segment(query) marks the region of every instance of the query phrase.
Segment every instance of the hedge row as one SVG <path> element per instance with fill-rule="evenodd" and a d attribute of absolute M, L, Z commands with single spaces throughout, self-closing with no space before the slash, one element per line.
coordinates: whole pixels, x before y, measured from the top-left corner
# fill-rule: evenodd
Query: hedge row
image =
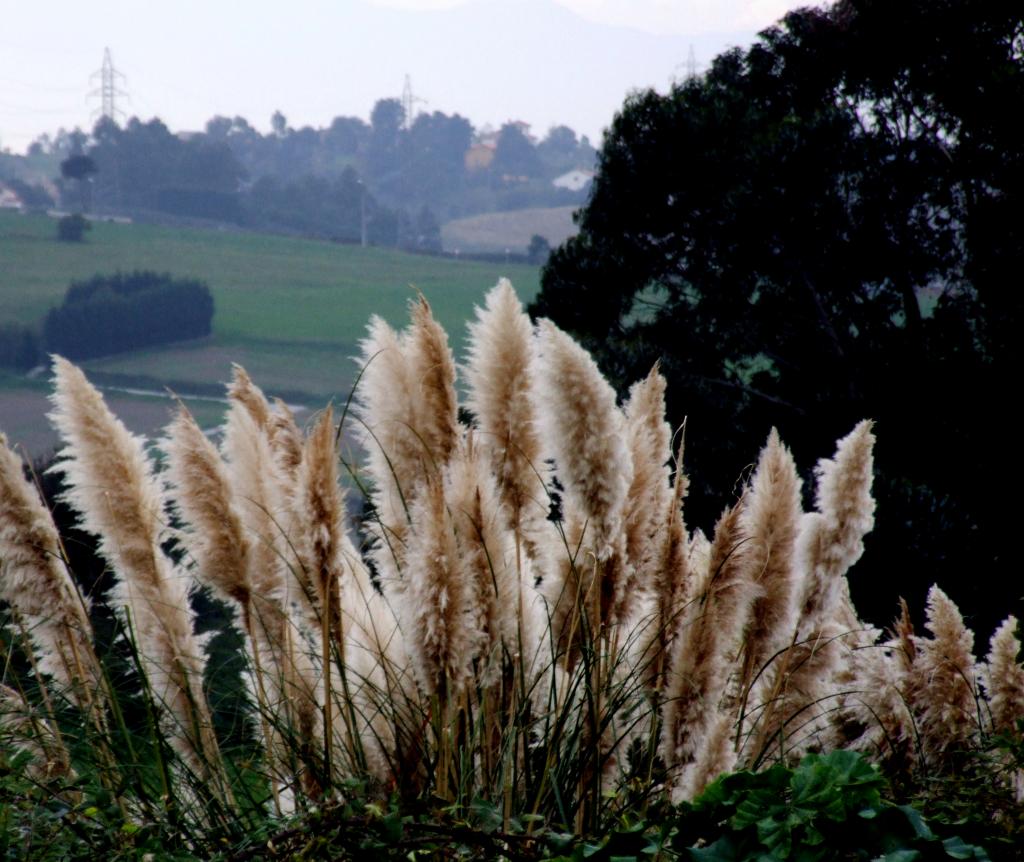
<path fill-rule="evenodd" d="M 43 341 L 48 351 L 55 352 L 74 360 L 92 358 L 190 338 L 201 337 L 210 334 L 214 305 L 208 286 L 198 281 L 173 279 L 170 275 L 144 271 L 106 276 L 95 276 L 87 281 L 71 283 L 61 306 L 50 310 L 43 323 Z"/>

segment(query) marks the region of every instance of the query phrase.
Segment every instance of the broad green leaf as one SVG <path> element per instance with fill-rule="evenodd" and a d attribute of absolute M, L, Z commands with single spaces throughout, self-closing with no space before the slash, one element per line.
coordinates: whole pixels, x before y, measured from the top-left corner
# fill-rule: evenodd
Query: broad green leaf
<path fill-rule="evenodd" d="M 889 853 L 882 857 L 878 857 L 874 862 L 914 862 L 919 859 L 921 855 L 920 851 L 912 849 L 901 849 Z"/>
<path fill-rule="evenodd" d="M 897 810 L 901 811 L 910 823 L 916 835 L 920 838 L 927 840 L 932 840 L 936 837 L 925 821 L 921 814 L 916 809 L 909 805 L 897 806 Z"/>
<path fill-rule="evenodd" d="M 968 845 L 958 836 L 954 836 L 943 841 L 943 846 L 948 856 L 955 859 L 979 859 L 988 860 L 989 858 L 986 852 L 981 848 L 974 845 Z"/>

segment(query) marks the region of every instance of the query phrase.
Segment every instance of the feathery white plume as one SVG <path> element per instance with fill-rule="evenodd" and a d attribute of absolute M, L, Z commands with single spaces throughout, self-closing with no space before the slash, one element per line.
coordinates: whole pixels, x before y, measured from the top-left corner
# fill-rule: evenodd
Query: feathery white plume
<path fill-rule="evenodd" d="M 508 279 L 502 279 L 486 295 L 484 308 L 476 307 L 476 319 L 470 323 L 465 372 L 468 388 L 467 407 L 475 414 L 479 443 L 488 453 L 513 527 L 520 529 L 532 555 L 536 555 L 537 534 L 545 530 L 549 505 L 546 490 L 540 477 L 542 458 L 536 425 L 535 406 L 531 397 L 532 326 Z"/>
<path fill-rule="evenodd" d="M 928 760 L 941 762 L 948 751 L 961 750 L 977 738 L 980 731 L 977 707 L 977 680 L 979 672 L 973 652 L 973 633 L 965 626 L 958 608 L 941 589 L 934 585 L 929 591 L 926 609 L 926 624 L 933 638 L 916 638 L 916 652 L 908 676 L 907 696 L 915 715 L 922 753 Z"/>
<path fill-rule="evenodd" d="M 193 634 L 193 616 L 188 603 L 188 579 L 174 569 L 160 547 L 164 529 L 162 496 L 139 439 L 133 436 L 108 410 L 99 392 L 90 385 L 80 370 L 62 357 L 54 357 L 55 388 L 51 418 L 66 443 L 61 459 L 53 469 L 65 473 L 68 487 L 64 497 L 79 513 L 82 528 L 98 537 L 98 549 L 116 573 L 116 601 L 128 614 L 138 650 L 155 697 L 168 713 L 168 734 L 192 770 L 208 775 L 220 760 L 202 687 L 204 656 Z"/>
<path fill-rule="evenodd" d="M 92 630 L 87 611 L 87 604 L 74 585 L 64 562 L 60 540 L 51 516 L 36 490 L 23 474 L 21 460 L 8 446 L 5 436 L 0 433 L 0 598 L 16 612 L 30 637 L 40 670 L 49 674 L 83 707 L 92 693 L 99 690 L 101 679 L 98 663 L 92 649 Z"/>
<path fill-rule="evenodd" d="M 623 415 L 616 405 L 615 392 L 604 378 L 590 355 L 570 337 L 549 321 L 543 320 L 538 324 L 536 366 L 533 378 L 544 448 L 556 460 L 556 469 L 565 489 L 564 502 L 586 518 L 588 541 L 600 563 L 609 560 L 614 553 L 623 554 L 626 499 L 633 476 L 631 455 L 625 440 Z"/>
<path fill-rule="evenodd" d="M 983 678 L 991 713 L 992 727 L 996 732 L 1005 733 L 1014 731 L 1017 722 L 1024 719 L 1024 669 L 1019 661 L 1021 643 L 1015 635 L 1019 624 L 1015 616 L 1008 616 L 992 636 Z"/>
<path fill-rule="evenodd" d="M 789 644 L 793 627 L 794 553 L 801 511 L 800 482 L 792 456 L 782 443 L 776 430 L 772 429 L 753 476 L 740 528 L 748 538 L 746 554 L 751 580 L 763 589 L 754 601 L 744 640 L 740 692 L 746 692 L 767 661 L 780 649 Z M 770 675 L 761 675 L 766 682 Z"/>

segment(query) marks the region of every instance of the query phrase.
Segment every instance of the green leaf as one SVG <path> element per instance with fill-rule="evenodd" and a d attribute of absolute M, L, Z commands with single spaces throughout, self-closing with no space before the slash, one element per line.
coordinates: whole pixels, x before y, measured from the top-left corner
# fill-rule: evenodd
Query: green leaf
<path fill-rule="evenodd" d="M 921 857 L 920 851 L 912 849 L 901 849 L 888 853 L 883 857 L 879 857 L 875 862 L 914 862 Z"/>
<path fill-rule="evenodd" d="M 695 862 L 742 862 L 750 858 L 750 854 L 744 852 L 738 837 L 733 835 L 724 835 L 712 844 L 704 848 L 688 848 L 685 852 L 689 853 L 689 858 Z"/>
<path fill-rule="evenodd" d="M 788 857 L 792 846 L 792 829 L 787 821 L 779 821 L 769 817 L 758 822 L 757 827 L 758 836 L 763 845 L 770 850 L 775 858 L 784 859 Z"/>
<path fill-rule="evenodd" d="M 401 814 L 397 811 L 392 811 L 381 819 L 380 823 L 387 841 L 391 843 L 397 843 L 402 839 L 404 828 L 403 820 Z"/>
<path fill-rule="evenodd" d="M 503 823 L 502 814 L 494 804 L 486 800 L 477 798 L 470 804 L 470 811 L 476 826 L 486 834 L 499 830 Z"/>
<path fill-rule="evenodd" d="M 766 814 L 770 817 L 777 814 L 782 815 L 785 811 L 785 807 L 779 804 L 780 798 L 776 793 L 766 790 L 758 790 L 752 792 L 740 801 L 736 807 L 736 812 L 730 820 L 730 825 L 735 829 L 740 830 L 756 824 L 765 819 Z"/>
<path fill-rule="evenodd" d="M 932 840 L 936 837 L 925 821 L 919 811 L 909 805 L 897 806 L 897 809 L 903 813 L 913 829 L 917 837 L 927 840 Z"/>
<path fill-rule="evenodd" d="M 948 856 L 955 859 L 977 859 L 988 860 L 989 858 L 986 852 L 981 848 L 974 845 L 968 845 L 958 836 L 954 836 L 943 841 L 943 846 Z"/>

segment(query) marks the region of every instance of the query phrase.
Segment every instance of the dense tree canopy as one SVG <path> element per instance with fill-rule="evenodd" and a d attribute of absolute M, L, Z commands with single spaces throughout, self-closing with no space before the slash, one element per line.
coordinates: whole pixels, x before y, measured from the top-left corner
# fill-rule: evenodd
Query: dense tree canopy
<path fill-rule="evenodd" d="M 687 465 L 695 481 L 689 504 L 694 522 L 706 527 L 723 500 L 710 497 L 704 478 L 727 468 L 739 475 L 749 448 L 775 424 L 798 451 L 828 452 L 828 442 L 865 416 L 878 420 L 879 519 L 869 568 L 879 581 L 860 585 L 878 601 L 861 601 L 878 620 L 893 612 L 895 584 L 916 600 L 931 581 L 959 581 L 956 591 L 975 612 L 1000 614 L 1021 588 L 1004 584 L 1016 569 L 1000 479 L 1012 442 L 999 404 L 1018 387 L 1024 236 L 1019 215 L 1024 204 L 1024 142 L 1011 126 L 1024 106 L 1024 17 L 1004 3 L 845 0 L 830 8 L 794 11 L 750 48 L 721 55 L 706 75 L 683 83 L 664 96 L 649 91 L 631 96 L 606 135 L 590 200 L 579 216 L 580 234 L 552 254 L 534 310 L 579 333 L 621 384 L 646 372 L 657 358 L 670 381 L 670 404 L 678 420 L 688 413 Z M 992 581 L 1003 578 L 1002 605 L 991 601 Z"/>

